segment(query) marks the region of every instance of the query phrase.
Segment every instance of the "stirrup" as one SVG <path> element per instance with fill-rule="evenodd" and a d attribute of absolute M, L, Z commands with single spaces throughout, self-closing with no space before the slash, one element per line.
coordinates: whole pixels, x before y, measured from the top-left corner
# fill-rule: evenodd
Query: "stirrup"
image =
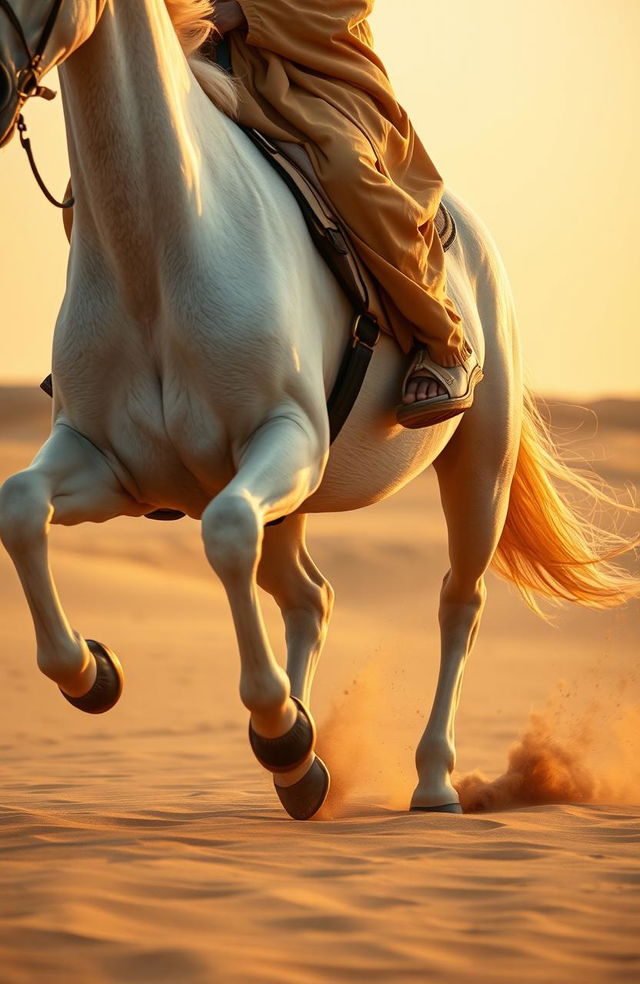
<path fill-rule="evenodd" d="M 462 413 L 472 405 L 475 387 L 483 378 L 483 371 L 479 364 L 475 353 L 471 349 L 464 363 L 448 367 L 441 366 L 430 359 L 426 349 L 422 348 L 417 351 L 403 380 L 402 390 L 403 396 L 409 379 L 422 371 L 442 384 L 446 393 L 408 404 L 401 404 L 396 407 L 396 420 L 404 427 L 414 429 L 436 424 Z"/>

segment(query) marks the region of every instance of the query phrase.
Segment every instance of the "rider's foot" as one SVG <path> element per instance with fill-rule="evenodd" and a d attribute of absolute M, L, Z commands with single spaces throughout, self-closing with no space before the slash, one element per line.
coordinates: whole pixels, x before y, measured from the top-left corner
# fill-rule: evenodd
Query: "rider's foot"
<path fill-rule="evenodd" d="M 409 404 L 419 401 L 442 395 L 446 395 L 447 391 L 441 383 L 431 375 L 428 375 L 423 371 L 411 375 L 404 391 L 402 399 L 403 404 Z"/>
<path fill-rule="evenodd" d="M 414 357 L 403 386 L 403 403 L 396 408 L 396 416 L 399 423 L 408 428 L 420 428 L 441 422 L 461 413 L 472 405 L 475 386 L 484 377 L 474 352 L 470 348 L 464 363 L 448 367 L 441 366 L 430 359 L 425 349 L 419 349 Z"/>

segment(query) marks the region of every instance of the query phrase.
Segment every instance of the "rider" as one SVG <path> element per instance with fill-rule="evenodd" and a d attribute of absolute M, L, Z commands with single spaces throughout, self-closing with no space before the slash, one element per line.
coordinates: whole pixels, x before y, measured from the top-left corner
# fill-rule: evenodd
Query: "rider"
<path fill-rule="evenodd" d="M 256 128 L 270 138 L 304 144 L 321 184 L 350 233 L 354 247 L 379 284 L 390 327 L 403 352 L 415 351 L 397 411 L 398 422 L 409 427 L 423 427 L 448 418 L 472 406 L 474 386 L 483 376 L 474 353 L 465 339 L 459 315 L 447 295 L 444 253 L 433 223 L 443 191 L 443 182 L 396 99 L 384 67 L 372 49 L 372 35 L 366 18 L 374 7 L 371 0 L 217 0 L 214 18 L 219 33 L 229 36 L 233 70 L 239 81 L 239 123 Z"/>

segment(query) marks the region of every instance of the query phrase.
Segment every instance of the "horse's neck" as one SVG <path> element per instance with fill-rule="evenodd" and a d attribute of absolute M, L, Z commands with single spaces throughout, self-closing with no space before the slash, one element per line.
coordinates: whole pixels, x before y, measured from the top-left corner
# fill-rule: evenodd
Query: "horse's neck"
<path fill-rule="evenodd" d="M 163 0 L 123 0 L 107 7 L 92 37 L 67 60 L 61 71 L 74 196 L 74 238 L 95 257 L 96 251 L 125 296 L 135 304 L 136 293 L 148 308 L 167 244 L 189 233 L 202 210 L 202 198 L 207 195 L 211 177 L 209 159 L 204 179 L 196 120 L 205 117 L 210 139 L 215 139 L 216 125 L 221 131 L 221 142 L 225 144 L 225 121 L 198 87 L 180 47 Z"/>

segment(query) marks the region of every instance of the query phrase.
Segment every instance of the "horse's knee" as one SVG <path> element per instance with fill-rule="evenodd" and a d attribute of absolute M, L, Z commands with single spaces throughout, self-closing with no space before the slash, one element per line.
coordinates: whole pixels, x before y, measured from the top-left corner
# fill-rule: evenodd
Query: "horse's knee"
<path fill-rule="evenodd" d="M 209 504 L 202 515 L 201 526 L 202 535 L 206 556 L 214 570 L 223 581 L 237 577 L 245 578 L 252 575 L 258 563 L 263 533 L 259 511 L 249 495 L 227 494 L 223 492 Z"/>
<path fill-rule="evenodd" d="M 34 472 L 24 471 L 16 474 L 7 479 L 0 489 L 0 538 L 9 552 L 22 549 L 43 538 L 53 511 L 45 481 Z"/>

